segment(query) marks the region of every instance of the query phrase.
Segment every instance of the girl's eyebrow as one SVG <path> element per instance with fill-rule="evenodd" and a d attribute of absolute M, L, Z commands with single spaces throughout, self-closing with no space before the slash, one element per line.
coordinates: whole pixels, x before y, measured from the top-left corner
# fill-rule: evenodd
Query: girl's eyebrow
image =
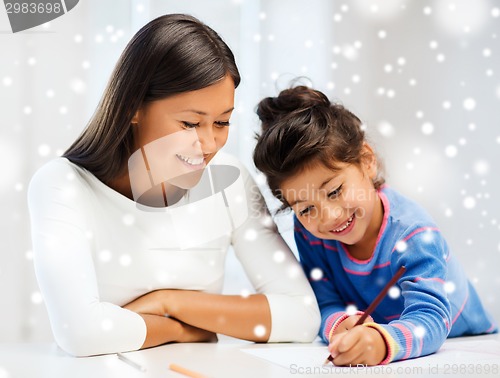
<path fill-rule="evenodd" d="M 332 176 L 328 178 L 324 181 L 323 182 L 320 186 L 319 189 L 321 189 L 328 183 L 336 177 L 334 176 Z"/>
<path fill-rule="evenodd" d="M 332 176 L 323 181 L 322 183 L 319 188 L 319 189 L 323 189 L 323 187 L 331 181 L 338 176 Z M 307 201 L 306 200 L 302 200 L 298 199 L 290 203 L 289 201 L 289 206 L 292 207 L 297 204 L 303 202 Z"/>
<path fill-rule="evenodd" d="M 301 199 L 297 200 L 296 200 L 289 204 L 290 207 L 292 207 L 298 203 L 305 202 L 305 200 L 299 200 Z"/>

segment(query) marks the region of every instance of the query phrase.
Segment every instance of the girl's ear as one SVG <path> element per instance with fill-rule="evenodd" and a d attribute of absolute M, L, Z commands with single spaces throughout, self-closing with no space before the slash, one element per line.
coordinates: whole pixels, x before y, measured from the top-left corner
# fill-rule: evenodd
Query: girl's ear
<path fill-rule="evenodd" d="M 374 152 L 372 148 L 368 143 L 364 142 L 363 144 L 362 151 L 361 156 L 362 154 L 362 165 L 366 174 L 373 180 L 377 175 L 377 171 L 378 167 L 376 154 Z"/>

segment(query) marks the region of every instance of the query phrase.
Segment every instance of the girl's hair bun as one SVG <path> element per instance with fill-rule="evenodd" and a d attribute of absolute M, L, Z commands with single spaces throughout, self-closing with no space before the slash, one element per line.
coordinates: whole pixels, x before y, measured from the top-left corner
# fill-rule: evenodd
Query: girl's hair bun
<path fill-rule="evenodd" d="M 322 93 L 306 86 L 298 86 L 281 91 L 277 97 L 269 97 L 265 98 L 258 104 L 256 112 L 262 124 L 263 129 L 265 129 L 273 124 L 277 121 L 293 113 L 299 113 L 314 107 L 330 107 L 331 104 L 328 98 Z"/>

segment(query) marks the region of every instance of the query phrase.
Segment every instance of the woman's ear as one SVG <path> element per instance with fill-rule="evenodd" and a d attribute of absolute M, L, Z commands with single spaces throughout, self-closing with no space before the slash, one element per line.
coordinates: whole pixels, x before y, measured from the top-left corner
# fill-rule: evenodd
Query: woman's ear
<path fill-rule="evenodd" d="M 377 158 L 375 153 L 371 146 L 365 142 L 363 144 L 361 156 L 362 156 L 362 165 L 365 171 L 369 178 L 373 180 L 377 175 L 378 166 L 377 162 Z"/>
<path fill-rule="evenodd" d="M 140 122 L 139 122 L 141 115 L 141 108 L 137 110 L 132 119 L 130 123 L 135 126 L 139 125 Z"/>

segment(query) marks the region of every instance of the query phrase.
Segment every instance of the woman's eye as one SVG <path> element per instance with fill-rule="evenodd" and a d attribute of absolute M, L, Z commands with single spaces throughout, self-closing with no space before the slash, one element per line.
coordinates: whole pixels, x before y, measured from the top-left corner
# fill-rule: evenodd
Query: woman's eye
<path fill-rule="evenodd" d="M 230 126 L 230 122 L 228 121 L 216 121 L 215 123 L 217 127 L 226 127 Z"/>
<path fill-rule="evenodd" d="M 192 123 L 185 121 L 181 121 L 184 127 L 187 128 L 194 128 L 199 126 L 199 123 Z"/>
<path fill-rule="evenodd" d="M 333 199 L 337 198 L 340 194 L 342 189 L 342 185 L 340 185 L 340 186 L 328 194 L 328 197 L 332 199 Z"/>

